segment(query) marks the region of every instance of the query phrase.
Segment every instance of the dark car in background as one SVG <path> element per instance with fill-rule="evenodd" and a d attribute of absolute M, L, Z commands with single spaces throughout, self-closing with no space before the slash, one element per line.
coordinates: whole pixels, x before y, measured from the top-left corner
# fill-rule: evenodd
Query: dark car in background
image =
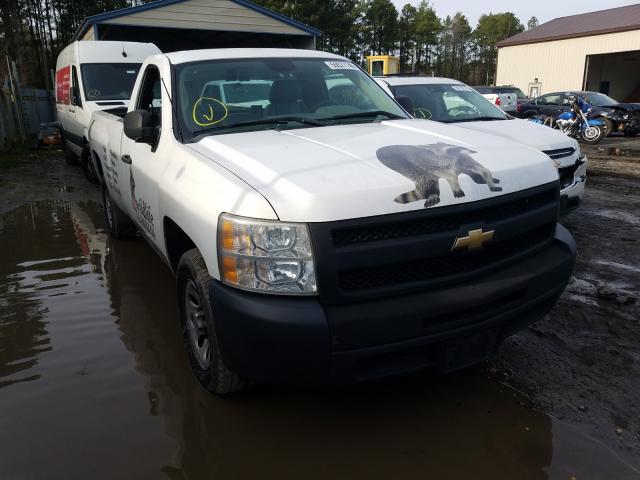
<path fill-rule="evenodd" d="M 592 106 L 592 117 L 602 119 L 606 126 L 606 134 L 614 132 L 621 132 L 628 136 L 636 135 L 640 130 L 640 103 L 621 103 L 602 93 L 587 91 L 565 91 L 546 94 L 518 105 L 518 109 L 515 115 L 521 118 L 526 118 L 537 115 L 551 116 L 555 117 L 571 108 L 572 97 L 579 96 Z"/>

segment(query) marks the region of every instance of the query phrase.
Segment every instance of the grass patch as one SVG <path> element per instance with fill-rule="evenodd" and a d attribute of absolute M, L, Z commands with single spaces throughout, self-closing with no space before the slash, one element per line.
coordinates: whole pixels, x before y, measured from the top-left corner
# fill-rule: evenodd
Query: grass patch
<path fill-rule="evenodd" d="M 17 167 L 22 161 L 28 158 L 38 157 L 43 158 L 60 156 L 61 154 L 60 150 L 38 149 L 33 149 L 26 145 L 14 145 L 8 152 L 0 153 L 0 171 L 7 170 Z"/>
<path fill-rule="evenodd" d="M 17 167 L 22 159 L 26 157 L 29 153 L 29 148 L 25 145 L 18 144 L 13 146 L 6 152 L 0 153 L 0 170 L 6 170 Z"/>
<path fill-rule="evenodd" d="M 17 167 L 20 162 L 20 156 L 14 154 L 8 153 L 10 154 L 0 154 L 0 170 L 5 170 Z"/>

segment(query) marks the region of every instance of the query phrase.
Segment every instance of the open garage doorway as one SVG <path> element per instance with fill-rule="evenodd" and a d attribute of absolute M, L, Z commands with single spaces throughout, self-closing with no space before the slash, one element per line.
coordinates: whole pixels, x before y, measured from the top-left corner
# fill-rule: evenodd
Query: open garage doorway
<path fill-rule="evenodd" d="M 640 50 L 594 55 L 589 55 L 586 60 L 583 90 L 602 92 L 621 102 L 640 102 Z"/>

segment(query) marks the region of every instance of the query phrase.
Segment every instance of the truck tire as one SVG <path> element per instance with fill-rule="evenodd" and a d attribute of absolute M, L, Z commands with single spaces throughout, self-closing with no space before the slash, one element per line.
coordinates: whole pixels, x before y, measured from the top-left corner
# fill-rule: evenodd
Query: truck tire
<path fill-rule="evenodd" d="M 65 160 L 68 165 L 77 165 L 79 162 L 78 156 L 69 148 L 68 143 L 63 136 L 63 144 L 64 154 Z"/>
<path fill-rule="evenodd" d="M 110 194 L 106 185 L 103 185 L 102 192 L 106 223 L 111 236 L 116 239 L 132 238 L 136 233 L 136 229 L 135 225 L 132 221 L 116 204 L 112 202 Z"/>
<path fill-rule="evenodd" d="M 91 183 L 95 184 L 99 184 L 99 179 L 95 171 L 92 160 L 90 151 L 90 147 L 88 144 L 83 147 L 82 153 L 80 158 L 80 162 L 85 176 L 87 180 Z"/>
<path fill-rule="evenodd" d="M 183 337 L 193 372 L 200 383 L 210 392 L 220 395 L 227 395 L 242 389 L 245 383 L 243 379 L 229 370 L 225 365 L 222 359 L 213 318 L 209 295 L 209 286 L 212 281 L 200 252 L 196 249 L 192 249 L 182 255 L 177 270 L 177 291 Z"/>

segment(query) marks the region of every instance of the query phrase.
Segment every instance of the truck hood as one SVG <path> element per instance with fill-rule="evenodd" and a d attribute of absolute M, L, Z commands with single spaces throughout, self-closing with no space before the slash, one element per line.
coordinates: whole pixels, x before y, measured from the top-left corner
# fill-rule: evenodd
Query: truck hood
<path fill-rule="evenodd" d="M 626 112 L 631 112 L 635 113 L 640 112 L 640 103 L 619 103 L 613 106 L 603 107 L 599 107 L 602 108 L 606 108 L 618 110 Z"/>
<path fill-rule="evenodd" d="M 558 174 L 553 162 L 544 154 L 520 144 L 468 129 L 422 120 L 396 120 L 384 122 L 278 131 L 274 130 L 210 136 L 188 146 L 232 172 L 261 193 L 271 204 L 280 220 L 295 222 L 322 222 L 387 214 L 466 203 L 519 191 L 557 180 Z M 498 179 L 491 191 L 487 183 L 476 183 L 471 176 L 482 182 Z M 460 186 L 456 197 L 451 185 L 457 178 Z"/>
<path fill-rule="evenodd" d="M 540 151 L 545 151 L 556 150 L 566 148 L 574 148 L 578 151 L 578 146 L 577 142 L 566 135 L 546 126 L 524 120 L 516 119 L 511 120 L 466 122 L 458 124 L 462 128 L 487 133 L 506 139 L 521 143 Z M 576 161 L 573 156 L 562 161 L 568 164 L 572 164 Z"/>

